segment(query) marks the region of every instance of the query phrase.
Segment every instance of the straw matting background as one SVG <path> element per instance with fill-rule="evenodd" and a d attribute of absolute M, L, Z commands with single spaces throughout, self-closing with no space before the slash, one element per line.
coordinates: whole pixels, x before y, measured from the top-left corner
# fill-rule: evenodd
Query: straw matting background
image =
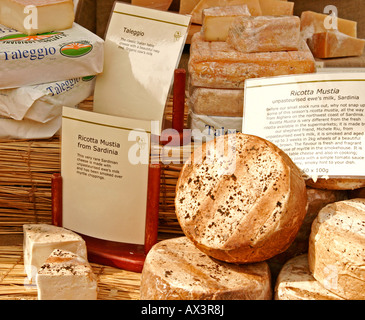
<path fill-rule="evenodd" d="M 23 268 L 22 226 L 26 223 L 51 223 L 51 175 L 60 171 L 60 137 L 45 140 L 0 140 L 0 299 L 37 299 L 37 291 L 35 287 L 28 283 Z M 171 163 L 162 163 L 160 198 L 159 230 L 159 240 L 179 236 L 183 234 L 176 217 L 174 204 L 175 190 L 176 183 L 182 166 L 180 159 L 167 158 Z M 97 264 L 91 264 L 95 273 L 98 277 L 99 294 L 97 299 L 110 300 L 139 299 L 140 274 Z M 173 153 L 181 155 L 181 159 L 192 152 L 192 146 L 188 146 Z M 80 108 L 87 110 L 92 110 L 92 98 L 84 101 Z M 172 117 L 172 102 L 170 101 L 166 108 L 166 120 L 170 121 Z"/>

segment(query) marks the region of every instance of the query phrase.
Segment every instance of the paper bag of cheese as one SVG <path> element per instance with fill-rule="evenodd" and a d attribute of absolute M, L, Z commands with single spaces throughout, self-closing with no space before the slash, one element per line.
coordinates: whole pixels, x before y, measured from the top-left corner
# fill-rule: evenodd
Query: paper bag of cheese
<path fill-rule="evenodd" d="M 0 116 L 16 120 L 28 119 L 37 122 L 45 123 L 60 116 L 61 115 L 63 106 L 71 107 L 75 107 L 84 100 L 92 95 L 95 85 L 95 76 L 77 78 L 61 81 L 53 82 L 10 89 L 6 89 L 0 90 Z"/>
<path fill-rule="evenodd" d="M 22 34 L 15 30 L 0 25 L 0 89 L 14 88 L 23 86 L 56 81 L 99 74 L 103 71 L 104 49 L 104 42 L 101 38 L 79 25 L 75 23 L 72 28 L 66 30 L 41 34 L 30 36 Z"/>

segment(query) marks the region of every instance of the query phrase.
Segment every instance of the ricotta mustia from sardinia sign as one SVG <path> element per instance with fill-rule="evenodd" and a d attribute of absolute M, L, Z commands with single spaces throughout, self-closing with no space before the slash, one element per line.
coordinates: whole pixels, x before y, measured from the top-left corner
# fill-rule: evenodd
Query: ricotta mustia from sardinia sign
<path fill-rule="evenodd" d="M 31 36 L 26 35 L 0 25 L 0 62 L 2 66 L 1 72 L 6 76 L 0 77 L 0 89 L 11 88 L 75 78 L 99 74 L 103 69 L 103 58 L 104 50 L 103 45 L 104 41 L 93 33 L 79 25 L 75 23 L 72 28 L 62 31 L 52 32 Z"/>
<path fill-rule="evenodd" d="M 318 178 L 335 177 L 365 177 L 365 73 L 341 73 L 322 73 L 293 76 L 284 76 L 269 78 L 247 80 L 245 86 L 244 116 L 242 129 L 244 133 L 260 136 L 274 143 L 289 155 L 298 166 L 306 174 L 314 179 Z"/>
<path fill-rule="evenodd" d="M 100 239 L 127 243 L 144 244 L 147 199 L 148 164 L 150 145 L 150 122 L 106 115 L 76 109 L 64 108 L 62 118 L 61 172 L 63 181 L 63 226 L 77 232 Z"/>

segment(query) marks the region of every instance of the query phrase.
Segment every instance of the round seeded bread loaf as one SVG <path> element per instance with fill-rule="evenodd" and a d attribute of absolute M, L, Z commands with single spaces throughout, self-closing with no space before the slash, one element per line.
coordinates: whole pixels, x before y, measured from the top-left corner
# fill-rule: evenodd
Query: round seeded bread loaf
<path fill-rule="evenodd" d="M 365 187 L 365 179 L 363 178 L 331 178 L 325 179 L 327 178 L 319 178 L 315 181 L 311 178 L 306 180 L 306 184 L 311 187 L 319 189 L 336 190 L 352 190 Z"/>
<path fill-rule="evenodd" d="M 230 264 L 216 260 L 208 256 L 195 247 L 193 243 L 186 237 L 180 237 L 172 239 L 164 240 L 156 244 L 149 252 L 145 261 L 141 277 L 140 298 L 144 300 L 261 300 L 271 300 L 272 294 L 270 271 L 266 262 L 261 262 L 248 265 L 242 265 Z"/>
<path fill-rule="evenodd" d="M 308 257 L 306 253 L 293 258 L 286 262 L 280 272 L 275 285 L 275 300 L 343 300 L 342 298 L 334 294 L 323 287 L 312 275 L 309 269 L 308 262 Z"/>
<path fill-rule="evenodd" d="M 175 204 L 177 217 L 181 227 L 186 236 L 201 250 L 212 257 L 226 262 L 247 263 L 263 261 L 286 250 L 295 237 L 301 225 L 306 213 L 307 200 L 306 187 L 300 171 L 286 154 L 273 144 L 266 140 L 255 136 L 238 133 L 218 137 L 196 148 L 191 157 L 184 165 L 180 173 L 176 188 Z"/>
<path fill-rule="evenodd" d="M 312 225 L 311 233 L 309 241 L 308 257 L 309 267 L 315 279 L 321 283 L 325 288 L 345 299 L 352 300 L 365 299 L 365 207 L 365 199 L 354 199 L 341 201 L 328 205 L 321 210 Z"/>

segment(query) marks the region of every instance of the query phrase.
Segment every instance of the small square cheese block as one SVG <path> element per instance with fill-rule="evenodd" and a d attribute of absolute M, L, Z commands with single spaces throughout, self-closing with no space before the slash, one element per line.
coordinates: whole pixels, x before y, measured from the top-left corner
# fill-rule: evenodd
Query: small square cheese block
<path fill-rule="evenodd" d="M 37 278 L 38 300 L 97 300 L 97 279 L 89 263 L 81 257 L 73 253 L 66 250 L 55 249 L 40 268 L 37 274 Z"/>
<path fill-rule="evenodd" d="M 25 271 L 29 279 L 34 279 L 38 270 L 54 249 L 64 249 L 75 253 L 87 260 L 87 251 L 85 241 L 77 234 L 64 228 L 46 224 L 23 224 L 24 242 L 24 246 L 23 250 L 24 254 L 24 263 Z"/>
<path fill-rule="evenodd" d="M 19 31 L 25 34 L 32 35 L 43 33 L 68 29 L 72 27 L 75 17 L 73 0 L 37 0 L 33 1 L 25 0 L 1 0 L 0 15 L 0 24 Z"/>
<path fill-rule="evenodd" d="M 218 88 L 244 88 L 244 79 L 294 74 L 311 73 L 315 72 L 315 62 L 312 54 L 305 42 L 303 41 L 298 51 L 263 52 L 257 53 L 243 53 L 238 51 L 233 48 L 226 42 L 211 42 L 205 41 L 200 33 L 195 33 L 192 38 L 192 42 L 190 48 L 190 56 L 188 64 L 191 85 L 199 87 Z"/>
<path fill-rule="evenodd" d="M 221 89 L 205 88 L 195 87 L 193 88 L 189 88 L 190 93 L 187 100 L 187 104 L 192 111 L 196 114 L 212 116 L 237 117 L 243 117 L 244 89 Z"/>
<path fill-rule="evenodd" d="M 281 270 L 275 284 L 275 300 L 344 300 L 344 299 L 323 287 L 312 275 L 309 269 L 308 262 L 308 258 L 307 254 L 302 254 L 287 261 Z"/>
<path fill-rule="evenodd" d="M 261 16 L 257 17 L 238 17 L 234 19 L 229 29 L 226 41 L 238 51 L 247 52 L 257 52 L 280 51 L 298 50 L 301 44 L 300 27 L 300 18 L 296 16 Z"/>
<path fill-rule="evenodd" d="M 327 32 L 317 33 L 313 34 L 311 38 L 307 39 L 307 43 L 313 54 L 317 58 L 333 58 L 340 57 L 361 56 L 363 53 L 365 44 L 365 40 L 352 37 L 340 32 L 336 31 L 329 31 Z"/>
<path fill-rule="evenodd" d="M 155 245 L 149 252 L 145 261 L 141 277 L 141 300 L 271 300 L 272 294 L 270 272 L 269 268 L 266 262 L 255 263 L 238 265 L 221 262 L 214 259 L 200 251 L 187 237 L 179 237 L 162 241 Z"/>
<path fill-rule="evenodd" d="M 306 39 L 310 38 L 313 34 L 318 33 L 329 31 L 334 31 L 333 25 L 335 26 L 333 19 L 330 15 L 323 14 L 310 11 L 304 11 L 301 15 L 301 30 L 303 38 Z M 357 22 L 341 18 L 337 18 L 337 30 L 349 36 L 357 38 Z"/>
<path fill-rule="evenodd" d="M 250 13 L 246 4 L 240 6 L 236 6 L 214 7 L 208 8 L 203 10 L 203 26 L 202 30 L 206 41 L 226 41 L 227 36 L 229 28 L 234 19 L 239 16 L 250 16 Z"/>
<path fill-rule="evenodd" d="M 294 2 L 285 1 L 277 0 L 259 0 L 262 13 L 262 15 L 270 15 L 274 16 L 281 15 L 293 15 L 294 7 Z"/>
<path fill-rule="evenodd" d="M 247 5 L 249 11 L 252 16 L 257 16 L 262 14 L 259 2 L 259 0 L 201 0 L 194 8 L 191 13 L 192 17 L 190 22 L 198 24 L 203 24 L 203 10 L 207 8 L 214 7 L 232 6 L 241 5 Z"/>

